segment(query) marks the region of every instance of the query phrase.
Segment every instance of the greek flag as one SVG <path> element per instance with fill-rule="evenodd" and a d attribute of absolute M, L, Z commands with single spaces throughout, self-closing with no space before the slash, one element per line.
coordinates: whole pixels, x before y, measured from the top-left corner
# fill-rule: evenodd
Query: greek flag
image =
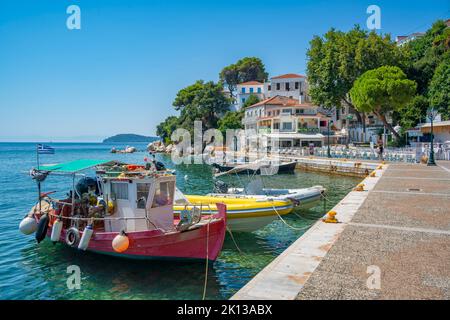
<path fill-rule="evenodd" d="M 38 144 L 37 146 L 37 150 L 38 154 L 53 154 L 55 153 L 55 149 L 49 146 L 41 144 Z"/>

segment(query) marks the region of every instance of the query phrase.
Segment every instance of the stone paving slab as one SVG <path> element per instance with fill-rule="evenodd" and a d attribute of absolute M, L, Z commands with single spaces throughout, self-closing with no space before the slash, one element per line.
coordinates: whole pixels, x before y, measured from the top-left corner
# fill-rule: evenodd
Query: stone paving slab
<path fill-rule="evenodd" d="M 436 161 L 437 165 L 441 168 L 445 170 L 450 173 L 450 161 Z"/>
<path fill-rule="evenodd" d="M 443 160 L 439 161 L 439 160 L 435 162 L 440 166 L 450 169 L 450 161 L 445 161 Z"/>
<path fill-rule="evenodd" d="M 415 194 L 371 193 L 360 208 L 357 215 L 353 217 L 352 222 L 360 223 L 379 224 L 387 224 L 405 227 L 411 227 L 432 228 L 446 230 L 450 230 L 450 197 L 441 196 L 423 195 L 419 196 Z"/>
<path fill-rule="evenodd" d="M 431 178 L 437 174 L 444 179 L 450 177 L 450 173 L 438 167 L 429 167 L 422 165 L 409 165 L 391 164 L 339 237 L 315 270 L 302 287 L 297 299 L 450 299 L 450 195 L 450 182 L 443 180 L 433 180 L 407 179 L 416 176 Z M 369 277 L 368 268 L 375 265 L 381 272 L 381 289 L 368 289 L 367 282 Z M 414 193 L 405 192 L 405 188 L 418 188 L 422 191 Z M 387 178 L 401 172 L 402 176 L 397 179 Z"/>
<path fill-rule="evenodd" d="M 440 235 L 418 232 L 409 232 L 350 226 L 346 227 L 340 238 L 328 253 L 303 287 L 297 298 L 302 299 L 450 299 L 450 236 Z M 371 273 L 367 271 L 369 266 L 377 266 L 381 272 L 380 290 L 367 288 L 366 283 Z"/>
<path fill-rule="evenodd" d="M 278 299 L 292 300 L 296 298 L 297 294 L 332 246 L 344 229 L 347 222 L 351 220 L 368 195 L 367 191 L 364 192 L 352 191 L 333 209 L 339 211 L 339 219 L 340 223 L 334 224 L 325 223 L 321 221 L 316 222 L 312 227 L 258 274 L 231 298 L 233 300 L 245 300 Z M 368 177 L 363 181 L 366 190 L 372 190 L 379 178 L 385 170 L 378 170 L 377 177 Z"/>
<path fill-rule="evenodd" d="M 450 177 L 448 177 L 442 174 L 442 170 L 388 170 L 383 176 L 386 178 L 405 178 L 405 173 L 409 174 L 406 178 L 412 179 L 416 178 L 435 179 L 450 179 Z"/>
<path fill-rule="evenodd" d="M 439 167 L 433 166 L 428 166 L 424 164 L 417 164 L 397 163 L 392 163 L 392 164 L 389 171 L 395 171 L 393 172 L 400 171 L 406 171 L 410 172 L 415 171 L 425 171 L 430 172 L 437 171 L 441 172 L 442 171 Z"/>
<path fill-rule="evenodd" d="M 450 299 L 450 171 L 443 169 L 442 166 L 432 167 L 416 164 L 390 164 L 381 170 L 376 170 L 376 177 L 367 177 L 363 182 L 366 188 L 364 192 L 352 191 L 338 204 L 332 209 L 337 212 L 338 224 L 326 224 L 319 221 L 237 293 L 232 299 L 433 299 Z M 380 288 L 368 288 L 368 276 L 373 276 L 373 268 L 380 271 Z"/>
<path fill-rule="evenodd" d="M 400 178 L 394 179 L 383 179 L 375 186 L 374 190 L 391 191 L 406 192 L 411 191 L 407 189 L 421 189 L 419 190 L 412 190 L 413 192 L 426 193 L 442 193 L 450 195 L 450 182 L 441 180 L 420 180 L 404 179 Z M 450 175 L 441 170 L 441 176 L 446 177 L 450 177 Z M 408 178 L 408 176 L 405 177 Z"/>

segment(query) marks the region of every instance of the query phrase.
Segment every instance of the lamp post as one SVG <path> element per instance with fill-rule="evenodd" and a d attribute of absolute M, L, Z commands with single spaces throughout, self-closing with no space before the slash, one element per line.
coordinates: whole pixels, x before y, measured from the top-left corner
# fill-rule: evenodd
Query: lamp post
<path fill-rule="evenodd" d="M 327 157 L 330 158 L 331 158 L 330 143 L 330 125 L 334 123 L 332 122 L 334 121 L 330 120 L 328 122 L 327 141 Z"/>
<path fill-rule="evenodd" d="M 430 119 L 431 129 L 430 149 L 429 156 L 427 164 L 429 166 L 436 166 L 434 154 L 434 150 L 433 146 L 434 144 L 433 125 L 433 121 L 436 117 L 438 112 L 437 111 L 437 110 L 432 107 L 427 111 L 428 118 Z"/>
<path fill-rule="evenodd" d="M 347 122 L 347 126 L 348 130 L 347 131 L 346 146 L 348 147 L 348 146 L 350 142 L 350 130 L 349 130 L 351 126 L 350 126 L 352 119 L 353 121 L 353 116 L 354 115 L 351 114 L 347 115 L 346 119 L 348 120 Z"/>

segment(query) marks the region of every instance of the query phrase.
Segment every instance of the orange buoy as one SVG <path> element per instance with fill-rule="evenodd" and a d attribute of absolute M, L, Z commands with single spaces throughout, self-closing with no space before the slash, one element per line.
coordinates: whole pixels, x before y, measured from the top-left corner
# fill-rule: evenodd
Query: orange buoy
<path fill-rule="evenodd" d="M 129 239 L 125 232 L 122 230 L 120 234 L 119 234 L 114 238 L 112 242 L 112 246 L 113 248 L 116 252 L 121 253 L 127 250 L 129 246 Z"/>

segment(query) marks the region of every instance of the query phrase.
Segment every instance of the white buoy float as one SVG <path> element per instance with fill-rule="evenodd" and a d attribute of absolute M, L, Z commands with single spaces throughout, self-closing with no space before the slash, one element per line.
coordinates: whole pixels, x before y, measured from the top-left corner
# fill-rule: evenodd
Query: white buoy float
<path fill-rule="evenodd" d="M 35 219 L 31 216 L 27 216 L 20 222 L 19 227 L 19 229 L 22 233 L 26 235 L 30 235 L 34 233 L 37 229 L 38 225 Z"/>
<path fill-rule="evenodd" d="M 52 227 L 51 237 L 51 241 L 54 242 L 58 242 L 60 239 L 61 234 L 63 225 L 63 222 L 59 219 L 57 219 L 54 223 Z"/>
<path fill-rule="evenodd" d="M 91 238 L 93 233 L 93 229 L 92 225 L 87 225 L 84 230 L 80 241 L 78 245 L 78 249 L 82 250 L 86 250 L 87 249 Z"/>

